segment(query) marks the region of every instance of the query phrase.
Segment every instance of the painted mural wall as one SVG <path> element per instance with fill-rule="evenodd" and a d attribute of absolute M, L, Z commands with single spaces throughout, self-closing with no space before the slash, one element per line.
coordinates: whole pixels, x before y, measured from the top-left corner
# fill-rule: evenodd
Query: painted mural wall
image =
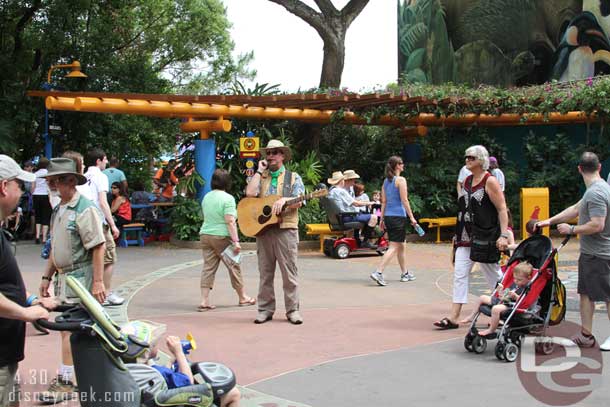
<path fill-rule="evenodd" d="M 538 84 L 551 80 L 575 80 L 610 73 L 610 0 L 398 0 L 398 76 L 409 82 L 423 82 L 436 84 L 447 82 L 508 86 Z"/>

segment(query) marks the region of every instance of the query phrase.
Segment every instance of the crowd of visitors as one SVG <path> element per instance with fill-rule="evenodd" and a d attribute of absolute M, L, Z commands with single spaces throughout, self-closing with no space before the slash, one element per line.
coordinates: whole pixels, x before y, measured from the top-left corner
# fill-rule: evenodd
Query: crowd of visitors
<path fill-rule="evenodd" d="M 0 406 L 4 406 L 19 361 L 23 360 L 24 322 L 47 317 L 57 303 L 71 304 L 80 300 L 64 283 L 68 275 L 78 279 L 100 303 L 108 306 L 121 304 L 124 300 L 110 290 L 112 273 L 117 261 L 115 242 L 122 228 L 134 219 L 131 205 L 147 205 L 155 200 L 166 202 L 173 198 L 178 180 L 175 160 L 171 160 L 154 175 L 155 192 L 146 192 L 141 181 L 132 182 L 134 193 L 129 197 L 127 179 L 115 158 L 109 162 L 104 151 L 94 147 L 85 156 L 73 151 L 66 151 L 61 158 L 39 159 L 36 172 L 32 162 L 25 162 L 23 171 L 10 157 L 0 155 L 0 218 L 5 228 L 22 218 L 34 218 L 32 238 L 38 243 L 50 242 L 50 253 L 37 295 L 27 295 L 12 248 L 4 233 L 0 233 L 0 335 L 11 340 L 0 345 Z M 276 310 L 275 270 L 280 267 L 286 319 L 295 326 L 304 323 L 300 308 L 297 260 L 298 252 L 298 210 L 302 203 L 291 200 L 304 194 L 305 190 L 301 176 L 284 165 L 291 159 L 291 149 L 278 140 L 271 140 L 261 151 L 263 156 L 244 190 L 247 197 L 277 196 L 270 211 L 279 217 L 278 223 L 263 230 L 256 238 L 259 279 L 257 298 L 246 294 L 240 263 L 241 248 L 235 198 L 230 194 L 231 176 L 226 170 L 216 169 L 211 180 L 211 190 L 201 202 L 203 216 L 200 237 L 204 263 L 201 275 L 201 298 L 196 310 L 205 311 L 216 309 L 209 299 L 220 262 L 226 266 L 240 306 L 257 305 L 256 325 L 272 320 Z M 505 179 L 496 159 L 482 145 L 467 148 L 457 182 L 458 207 L 456 231 L 453 240 L 453 299 L 448 315 L 432 323 L 439 329 L 455 329 L 472 321 L 476 313 L 460 320 L 461 309 L 468 303 L 470 273 L 476 263 L 492 291 L 502 277 L 501 256 L 516 247 L 512 230 L 512 220 L 504 197 Z M 582 330 L 572 338 L 577 346 L 590 347 L 598 344 L 592 330 L 595 302 L 604 302 L 610 310 L 610 186 L 600 176 L 601 163 L 595 154 L 587 152 L 582 155 L 578 168 L 587 189 L 581 200 L 553 217 L 536 222 L 538 229 L 556 224 L 560 234 L 581 234 L 578 287 Z M 383 271 L 396 256 L 401 271 L 400 282 L 411 282 L 417 279 L 407 267 L 406 234 L 408 225 L 417 227 L 417 221 L 410 205 L 403 161 L 398 155 L 387 160 L 382 188 L 371 192 L 372 200 L 355 170 L 334 171 L 327 181 L 330 187 L 328 197 L 340 210 L 343 222 L 361 223 L 363 240 L 357 227 L 353 235 L 363 248 L 370 244 L 371 230 L 378 228 L 388 235 L 389 248 L 370 277 L 378 286 L 387 286 Z M 58 375 L 40 398 L 41 402 L 56 403 L 69 399 L 76 389 L 69 337 L 66 333 L 61 339 L 61 362 Z M 532 266 L 525 262 L 514 269 L 515 285 L 505 292 L 506 301 L 483 295 L 478 302 L 492 307 L 491 326 L 479 334 L 491 338 L 500 322 L 500 316 L 520 294 L 532 276 Z M 599 346 L 603 350 L 610 350 L 609 338 Z M 578 215 L 578 226 L 564 223 Z M 54 282 L 54 297 L 49 289 Z M 21 211 L 12 211 L 19 204 Z"/>

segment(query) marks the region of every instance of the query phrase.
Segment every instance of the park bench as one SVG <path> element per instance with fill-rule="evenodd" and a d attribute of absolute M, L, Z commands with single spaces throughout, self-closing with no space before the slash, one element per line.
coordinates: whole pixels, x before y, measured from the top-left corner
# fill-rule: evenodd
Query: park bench
<path fill-rule="evenodd" d="M 454 227 L 457 221 L 457 217 L 453 217 L 433 218 L 423 218 L 419 219 L 419 223 L 427 223 L 429 228 L 437 228 L 436 243 L 441 243 L 440 236 L 440 231 L 441 227 L 445 227 L 450 226 Z"/>
<path fill-rule="evenodd" d="M 323 252 L 324 246 L 324 240 L 329 237 L 336 236 L 343 236 L 344 233 L 341 231 L 331 231 L 329 224 L 323 223 L 325 224 L 306 224 L 306 235 L 314 236 L 319 234 L 320 247 L 320 251 Z"/>
<path fill-rule="evenodd" d="M 145 224 L 141 223 L 131 223 L 123 226 L 120 237 L 118 242 L 120 247 L 127 247 L 130 245 L 138 245 L 142 248 L 145 244 L 143 236 L 143 233 L 145 229 Z M 130 238 L 130 234 L 135 234 L 135 239 Z"/>

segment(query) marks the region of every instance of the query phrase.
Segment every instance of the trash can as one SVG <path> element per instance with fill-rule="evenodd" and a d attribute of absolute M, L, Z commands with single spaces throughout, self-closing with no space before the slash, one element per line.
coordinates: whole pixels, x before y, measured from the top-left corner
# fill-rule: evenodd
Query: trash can
<path fill-rule="evenodd" d="M 526 224 L 530 219 L 543 220 L 549 218 L 549 188 L 521 188 L 520 198 L 521 208 L 521 223 L 520 227 L 522 240 L 527 238 Z M 550 232 L 549 228 L 547 226 L 543 231 L 544 235 L 549 236 Z"/>

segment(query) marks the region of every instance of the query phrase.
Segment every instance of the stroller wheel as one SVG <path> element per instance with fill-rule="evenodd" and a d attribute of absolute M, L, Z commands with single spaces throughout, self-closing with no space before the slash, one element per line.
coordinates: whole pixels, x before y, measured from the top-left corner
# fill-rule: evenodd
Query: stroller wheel
<path fill-rule="evenodd" d="M 523 335 L 521 333 L 514 331 L 510 333 L 510 341 L 516 345 L 520 348 Z"/>
<path fill-rule="evenodd" d="M 504 359 L 508 362 L 514 362 L 517 358 L 519 353 L 519 349 L 517 345 L 513 343 L 508 343 L 505 348 L 504 351 Z"/>
<path fill-rule="evenodd" d="M 554 343 L 550 340 L 546 338 L 541 338 L 541 340 L 535 344 L 535 351 L 539 354 L 549 355 L 553 353 L 554 351 Z"/>
<path fill-rule="evenodd" d="M 487 339 L 482 337 L 478 335 L 476 336 L 475 336 L 472 343 L 472 347 L 473 351 L 477 354 L 481 354 L 486 351 L 487 345 Z"/>
<path fill-rule="evenodd" d="M 504 356 L 505 344 L 501 342 L 499 342 L 496 344 L 495 351 L 495 355 L 498 360 L 504 360 Z"/>
<path fill-rule="evenodd" d="M 464 345 L 465 349 L 469 352 L 473 352 L 473 339 L 474 337 L 469 333 L 465 336 L 464 341 Z"/>

